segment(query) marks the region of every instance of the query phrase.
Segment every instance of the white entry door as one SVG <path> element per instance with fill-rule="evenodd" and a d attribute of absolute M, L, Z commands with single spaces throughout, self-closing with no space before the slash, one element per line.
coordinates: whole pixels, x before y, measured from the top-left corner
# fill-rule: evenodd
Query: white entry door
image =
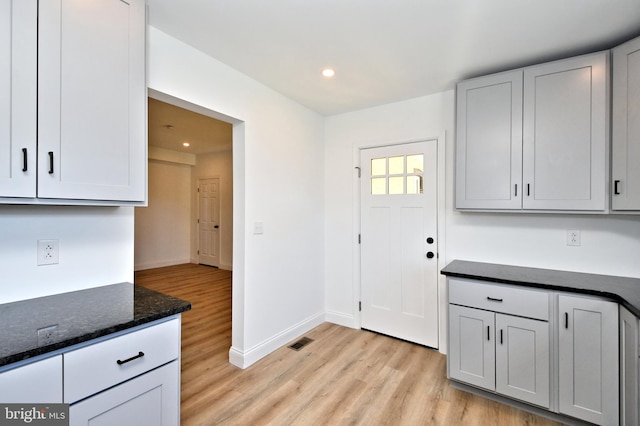
<path fill-rule="evenodd" d="M 429 141 L 361 150 L 361 266 L 362 328 L 378 332 L 431 347 L 438 348 L 437 185 L 437 139 Z"/>
<path fill-rule="evenodd" d="M 218 267 L 219 263 L 220 233 L 219 225 L 220 209 L 219 178 L 213 178 L 209 179 L 199 179 L 199 217 L 198 221 L 199 235 L 199 248 L 198 252 L 200 264 Z"/>

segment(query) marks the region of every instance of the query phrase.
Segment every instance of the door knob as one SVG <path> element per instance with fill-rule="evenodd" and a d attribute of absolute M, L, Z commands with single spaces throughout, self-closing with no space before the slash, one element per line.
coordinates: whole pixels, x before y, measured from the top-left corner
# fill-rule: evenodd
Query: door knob
<path fill-rule="evenodd" d="M 430 251 L 428 252 L 427 252 L 426 256 L 429 260 L 430 259 L 434 257 L 434 253 Z"/>
<path fill-rule="evenodd" d="M 220 227 L 217 225 L 215 225 L 214 228 L 217 229 Z"/>

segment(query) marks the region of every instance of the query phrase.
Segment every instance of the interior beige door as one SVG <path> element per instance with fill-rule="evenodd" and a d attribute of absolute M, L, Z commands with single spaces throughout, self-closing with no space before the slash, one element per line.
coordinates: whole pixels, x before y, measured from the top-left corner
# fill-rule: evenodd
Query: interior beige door
<path fill-rule="evenodd" d="M 429 141 L 361 150 L 361 264 L 362 328 L 368 329 L 431 347 L 438 348 L 437 188 L 437 139 Z"/>
<path fill-rule="evenodd" d="M 199 179 L 199 217 L 198 221 L 199 235 L 199 245 L 198 256 L 200 264 L 219 267 L 220 235 L 219 221 L 220 213 L 220 189 L 219 178 L 212 178 L 208 179 Z"/>

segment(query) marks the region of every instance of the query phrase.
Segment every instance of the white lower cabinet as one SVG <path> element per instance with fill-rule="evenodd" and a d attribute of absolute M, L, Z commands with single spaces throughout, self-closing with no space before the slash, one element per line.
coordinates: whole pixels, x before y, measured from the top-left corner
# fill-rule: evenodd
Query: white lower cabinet
<path fill-rule="evenodd" d="M 177 360 L 163 366 L 78 403 L 71 405 L 70 410 L 70 425 L 110 426 L 114 425 L 125 426 L 166 426 L 179 424 L 179 370 L 180 366 Z"/>
<path fill-rule="evenodd" d="M 550 405 L 550 361 L 549 328 L 548 322 L 499 314 L 496 314 L 496 391 L 501 394 L 534 404 L 548 409 Z"/>
<path fill-rule="evenodd" d="M 558 347 L 559 365 L 559 409 L 561 413 L 594 423 L 604 425 L 617 425 L 619 421 L 619 402 L 618 315 L 618 303 L 598 299 L 559 295 L 558 299 L 559 325 Z"/>
<path fill-rule="evenodd" d="M 640 420 L 639 358 L 639 319 L 614 302 L 593 296 L 526 288 L 522 286 L 503 284 L 449 277 L 449 339 L 448 374 L 451 379 L 465 385 L 531 404 L 558 414 L 600 425 L 638 425 Z"/>
<path fill-rule="evenodd" d="M 639 372 L 640 362 L 639 358 L 640 354 L 640 328 L 639 319 L 625 308 L 620 306 L 620 376 L 622 380 L 620 388 L 621 389 L 620 398 L 620 424 L 626 426 L 637 426 L 640 421 L 640 389 Z"/>
<path fill-rule="evenodd" d="M 116 335 L 87 342 L 73 348 L 63 349 L 62 353 L 37 361 L 12 368 L 8 367 L 0 373 L 0 403 L 68 403 L 70 425 L 117 426 L 174 426 L 180 424 L 180 351 L 181 317 L 177 315 L 132 330 L 120 332 Z"/>
<path fill-rule="evenodd" d="M 533 404 L 549 408 L 549 324 L 544 321 L 523 318 L 455 305 L 450 305 L 450 377 L 473 385 Z"/>
<path fill-rule="evenodd" d="M 62 403 L 62 355 L 57 355 L 43 360 L 34 362 L 18 367 L 0 373 L 0 403 Z"/>
<path fill-rule="evenodd" d="M 549 297 L 547 293 L 506 286 L 454 279 L 449 279 L 449 286 L 449 374 L 451 378 L 462 382 L 545 408 L 550 408 L 550 334 L 548 318 L 549 308 Z"/>

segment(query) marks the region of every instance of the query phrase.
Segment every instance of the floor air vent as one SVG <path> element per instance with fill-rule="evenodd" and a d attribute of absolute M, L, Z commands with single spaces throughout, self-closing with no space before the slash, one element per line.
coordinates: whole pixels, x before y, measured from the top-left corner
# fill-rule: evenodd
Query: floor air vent
<path fill-rule="evenodd" d="M 301 350 L 303 347 L 312 342 L 314 340 L 307 337 L 304 337 L 299 340 L 288 347 L 290 348 L 297 351 Z"/>

